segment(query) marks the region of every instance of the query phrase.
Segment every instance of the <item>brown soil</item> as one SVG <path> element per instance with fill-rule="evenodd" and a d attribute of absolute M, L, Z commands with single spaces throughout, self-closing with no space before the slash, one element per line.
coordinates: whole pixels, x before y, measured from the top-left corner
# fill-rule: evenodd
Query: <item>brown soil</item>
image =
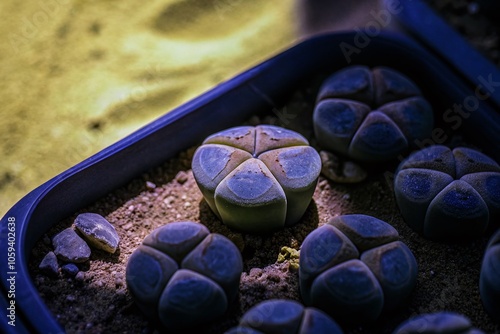
<path fill-rule="evenodd" d="M 393 198 L 390 175 L 396 164 L 380 167 L 366 166 L 371 175 L 365 182 L 353 185 L 334 184 L 321 176 L 312 201 L 302 220 L 296 225 L 268 235 L 254 235 L 235 232 L 223 225 L 210 210 L 196 184 L 190 168 L 191 159 L 195 148 L 191 148 L 112 193 L 81 211 L 99 213 L 107 218 L 115 227 L 121 239 L 119 250 L 114 256 L 95 250 L 88 264 L 83 269 L 83 277 L 50 279 L 40 274 L 37 267 L 43 257 L 51 248 L 48 238 L 70 225 L 78 213 L 54 227 L 33 251 L 30 266 L 33 279 L 48 307 L 68 333 L 147 333 L 155 331 L 154 325 L 149 323 L 133 302 L 126 288 L 125 271 L 128 257 L 141 242 L 154 228 L 170 222 L 188 220 L 199 222 L 207 226 L 210 231 L 225 235 L 235 243 L 242 253 L 244 264 L 244 271 L 241 277 L 239 298 L 225 316 L 195 331 L 199 333 L 220 333 L 237 324 L 239 317 L 252 306 L 261 301 L 272 298 L 286 298 L 300 301 L 297 271 L 293 268 L 294 260 L 277 261 L 283 246 L 298 250 L 303 240 L 310 231 L 324 224 L 332 217 L 343 214 L 360 213 L 374 216 L 391 224 L 399 231 L 401 238 L 413 252 L 419 265 L 417 286 L 407 305 L 371 324 L 342 325 L 346 333 L 389 333 L 400 323 L 413 315 L 442 310 L 458 311 L 469 317 L 475 326 L 489 333 L 499 333 L 500 329 L 484 312 L 479 296 L 478 283 L 481 260 L 488 236 L 465 244 L 446 244 L 428 241 L 413 232 L 402 220 Z M 298 116 L 289 126 L 309 136 L 311 131 Z M 278 120 L 272 117 L 253 117 L 248 124 L 277 124 Z M 307 104 L 300 95 L 287 105 L 292 111 Z"/>

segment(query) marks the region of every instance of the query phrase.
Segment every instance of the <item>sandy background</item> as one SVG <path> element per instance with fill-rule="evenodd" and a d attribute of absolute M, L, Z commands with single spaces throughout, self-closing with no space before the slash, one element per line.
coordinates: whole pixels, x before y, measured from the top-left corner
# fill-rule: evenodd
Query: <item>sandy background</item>
<path fill-rule="evenodd" d="M 3 76 L 0 86 L 0 217 L 23 196 L 40 184 L 193 97 L 293 44 L 297 38 L 292 0 L 155 0 L 144 3 L 135 1 L 91 1 L 57 0 L 20 2 L 8 0 L 0 2 L 0 33 L 0 72 Z"/>

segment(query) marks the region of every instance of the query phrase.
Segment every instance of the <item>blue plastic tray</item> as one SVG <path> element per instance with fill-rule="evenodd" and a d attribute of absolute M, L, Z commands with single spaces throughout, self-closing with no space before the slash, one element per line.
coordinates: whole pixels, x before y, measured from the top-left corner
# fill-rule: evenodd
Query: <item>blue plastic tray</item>
<path fill-rule="evenodd" d="M 64 332 L 42 300 L 30 277 L 28 270 L 28 257 L 36 241 L 55 224 L 103 196 L 125 184 L 145 171 L 159 165 L 183 150 L 198 143 L 210 133 L 239 124 L 255 113 L 271 111 L 273 107 L 282 105 L 291 92 L 311 77 L 327 73 L 351 64 L 381 65 L 390 66 L 406 74 L 416 81 L 433 104 L 438 120 L 443 112 L 457 103 L 462 103 L 467 96 L 474 96 L 477 83 L 439 54 L 439 48 L 425 48 L 419 43 L 402 35 L 379 34 L 370 38 L 370 43 L 352 57 L 352 63 L 348 64 L 339 46 L 342 42 L 353 44 L 356 32 L 320 36 L 303 42 L 222 84 L 210 91 L 174 110 L 120 141 L 57 176 L 34 190 L 16 204 L 2 219 L 0 229 L 0 287 L 2 291 L 0 298 L 0 333 L 59 333 Z M 478 102 L 479 106 L 463 123 L 461 130 L 468 134 L 468 138 L 483 146 L 485 151 L 500 160 L 500 115 L 494 97 Z M 11 286 L 7 280 L 10 276 L 15 276 L 15 328 L 8 324 L 9 319 L 4 314 L 12 299 L 7 297 Z M 9 267 L 8 220 L 15 220 L 15 265 Z M 480 63 L 476 69 L 480 72 L 484 65 Z M 470 64 L 467 72 L 471 71 L 475 64 Z"/>

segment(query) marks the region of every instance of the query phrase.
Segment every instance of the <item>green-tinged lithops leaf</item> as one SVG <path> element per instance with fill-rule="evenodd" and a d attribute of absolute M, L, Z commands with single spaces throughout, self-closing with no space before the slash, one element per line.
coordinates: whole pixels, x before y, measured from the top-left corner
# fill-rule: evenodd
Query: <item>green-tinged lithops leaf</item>
<path fill-rule="evenodd" d="M 315 279 L 311 289 L 311 305 L 324 311 L 334 318 L 340 318 L 348 320 L 365 321 L 372 321 L 378 318 L 382 311 L 384 303 L 384 296 L 381 287 L 376 278 L 369 268 L 360 260 L 354 259 L 340 264 L 324 272 Z"/>
<path fill-rule="evenodd" d="M 476 237 L 482 234 L 487 227 L 489 218 L 488 207 L 477 191 L 466 182 L 459 180 L 455 180 L 446 187 L 431 202 L 427 211 L 423 232 L 424 236 L 434 239 Z"/>
<path fill-rule="evenodd" d="M 193 271 L 184 269 L 179 269 L 172 277 L 163 291 L 160 298 L 158 306 L 158 313 L 160 320 L 165 327 L 172 329 L 179 329 L 196 326 L 214 319 L 224 314 L 227 309 L 228 303 L 225 293 L 219 285 L 210 279 Z"/>
<path fill-rule="evenodd" d="M 230 173 L 218 186 L 215 193 L 215 201 L 219 214 L 226 225 L 236 229 L 253 232 L 274 230 L 284 226 L 286 217 L 287 202 L 285 194 L 278 182 L 263 162 L 254 158 L 246 161 Z"/>
<path fill-rule="evenodd" d="M 313 116 L 313 120 L 315 135 L 317 139 L 321 144 L 324 149 L 334 151 L 343 154 L 347 156 L 350 143 L 355 133 L 370 110 L 368 106 L 362 103 L 348 100 L 336 99 L 327 99 L 317 103 Z"/>
<path fill-rule="evenodd" d="M 289 300 L 282 300 L 272 299 L 259 303 L 247 311 L 240 320 L 240 326 L 253 328 L 265 333 L 296 334 L 301 322 L 304 308 L 299 302 Z"/>
<path fill-rule="evenodd" d="M 181 264 L 182 268 L 195 271 L 211 279 L 220 285 L 224 290 L 227 296 L 228 302 L 233 301 L 238 292 L 239 282 L 243 266 L 241 255 L 238 249 L 230 240 L 223 236 L 218 234 L 210 234 L 192 251 L 185 257 Z"/>
<path fill-rule="evenodd" d="M 381 286 L 384 293 L 384 310 L 393 310 L 407 300 L 415 286 L 417 278 L 418 267 L 415 257 L 405 244 L 399 241 L 395 241 L 366 251 L 361 255 L 361 260 L 371 269 Z"/>
<path fill-rule="evenodd" d="M 408 225 L 414 230 L 423 234 L 425 217 L 429 206 L 438 193 L 442 191 L 446 186 L 453 182 L 453 178 L 448 174 L 434 170 L 415 168 L 408 168 L 400 171 L 395 177 L 394 184 L 395 198 L 403 217 Z"/>
<path fill-rule="evenodd" d="M 299 265 L 300 288 L 302 297 L 306 304 L 310 304 L 311 300 L 310 293 L 310 289 L 313 282 L 316 277 L 327 269 L 345 261 L 359 257 L 359 252 L 351 241 L 340 231 L 336 228 L 330 225 L 324 225 L 312 231 L 304 240 L 301 246 Z"/>
<path fill-rule="evenodd" d="M 492 318 L 496 319 L 500 319 L 500 230 L 498 230 L 491 238 L 489 242 L 483 258 L 481 268 L 479 289 L 482 302 L 485 309 Z"/>
<path fill-rule="evenodd" d="M 365 162 L 381 162 L 393 159 L 411 147 L 417 145 L 417 140 L 421 140 L 429 137 L 433 129 L 433 113 L 430 104 L 422 97 L 419 89 L 411 80 L 401 73 L 386 67 L 378 67 L 373 69 L 363 66 L 353 66 L 338 71 L 325 80 L 319 91 L 313 117 L 314 132 L 318 143 L 323 149 L 346 155 L 353 159 Z"/>
<path fill-rule="evenodd" d="M 479 334 L 483 332 L 472 327 L 472 325 L 469 319 L 457 313 L 452 312 L 442 311 L 442 312 L 423 314 L 416 316 L 404 322 L 394 330 L 393 334 L 436 334 L 440 333 L 459 334 Z"/>
<path fill-rule="evenodd" d="M 371 70 L 365 66 L 352 66 L 336 72 L 327 78 L 322 85 L 318 94 L 317 100 L 319 101 L 329 98 L 341 98 L 355 100 L 371 105 L 374 98 L 374 85 Z"/>
<path fill-rule="evenodd" d="M 378 111 L 374 111 L 368 114 L 352 139 L 348 151 L 349 156 L 360 161 L 386 161 L 388 156 L 392 157 L 396 156 L 408 148 L 408 142 L 404 135 L 397 125 L 386 115 Z"/>
<path fill-rule="evenodd" d="M 332 218 L 328 223 L 344 233 L 354 244 L 360 252 L 397 240 L 398 240 L 399 236 L 398 232 L 390 225 L 383 221 L 371 216 L 359 214 L 352 214 L 350 215 L 343 215 Z"/>
<path fill-rule="evenodd" d="M 488 226 L 495 226 L 500 216 L 500 168 L 494 160 L 477 151 L 462 147 L 456 148 L 452 151 L 447 146 L 435 145 L 414 153 L 399 165 L 394 184 L 396 201 L 407 224 L 416 231 L 426 237 L 440 240 L 469 239 L 480 236 Z"/>
<path fill-rule="evenodd" d="M 262 154 L 258 157 L 269 169 L 283 189 L 287 200 L 286 224 L 293 224 L 301 218 L 308 206 L 314 192 L 321 169 L 321 160 L 316 150 L 309 146 L 295 146 L 268 151 Z"/>
<path fill-rule="evenodd" d="M 200 147 L 195 151 L 192 162 L 193 175 L 204 197 L 212 210 L 219 216 L 215 203 L 214 195 L 216 188 L 219 184 L 227 175 L 244 161 L 252 158 L 251 153 L 240 149 L 224 145 L 212 144 L 207 144 Z"/>
<path fill-rule="evenodd" d="M 297 132 L 280 127 L 269 125 L 258 125 L 256 129 L 255 145 L 254 156 L 257 156 L 267 151 L 279 148 L 294 146 L 305 146 L 309 145 L 308 140 Z"/>
<path fill-rule="evenodd" d="M 144 239 L 143 244 L 154 248 L 163 252 L 168 255 L 180 264 L 183 258 L 210 233 L 208 229 L 202 224 L 186 221 L 188 222 L 173 222 L 159 227 L 152 232 Z"/>
<path fill-rule="evenodd" d="M 470 173 L 485 172 L 500 172 L 500 167 L 494 160 L 478 151 L 471 149 L 462 147 L 458 147 L 453 150 L 453 154 L 455 158 L 456 164 L 456 175 L 457 179 L 465 175 Z"/>
<path fill-rule="evenodd" d="M 128 261 L 126 269 L 126 276 L 127 286 L 131 294 L 141 310 L 146 314 L 150 315 L 155 314 L 160 296 L 167 283 L 172 276 L 178 269 L 177 263 L 172 258 L 158 250 L 145 245 L 141 245 L 133 252 Z"/>
<path fill-rule="evenodd" d="M 374 85 L 375 90 L 374 103 L 376 106 L 380 106 L 386 103 L 414 96 L 421 95 L 419 88 L 407 77 L 401 73 L 387 67 L 377 67 L 373 69 Z"/>
<path fill-rule="evenodd" d="M 411 168 L 416 168 L 433 170 L 445 173 L 454 178 L 456 174 L 455 167 L 455 160 L 451 150 L 448 147 L 440 145 L 434 145 L 413 153 L 401 163 L 398 169 L 399 170 Z"/>
<path fill-rule="evenodd" d="M 227 129 L 209 136 L 204 140 L 203 144 L 220 144 L 232 147 L 241 149 L 253 154 L 255 149 L 255 128 L 251 126 L 241 126 Z"/>
<path fill-rule="evenodd" d="M 235 229 L 247 232 L 267 232 L 288 225 L 296 224 L 303 215 L 311 200 L 321 168 L 321 161 L 317 152 L 310 147 L 305 137 L 293 131 L 272 125 L 260 125 L 254 128 L 246 126 L 228 129 L 210 136 L 204 142 L 195 152 L 192 163 L 193 175 L 205 199 L 212 210 L 225 224 Z M 265 164 L 261 159 L 266 159 Z"/>
<path fill-rule="evenodd" d="M 409 143 L 413 143 L 416 140 L 422 140 L 428 137 L 433 129 L 434 120 L 432 108 L 426 100 L 419 96 L 406 99 L 396 102 L 387 103 L 378 109 L 394 121 L 405 136 Z"/>
<path fill-rule="evenodd" d="M 301 325 L 298 334 L 341 334 L 344 332 L 342 330 L 336 322 L 326 314 L 319 310 L 311 307 L 305 308 Z"/>

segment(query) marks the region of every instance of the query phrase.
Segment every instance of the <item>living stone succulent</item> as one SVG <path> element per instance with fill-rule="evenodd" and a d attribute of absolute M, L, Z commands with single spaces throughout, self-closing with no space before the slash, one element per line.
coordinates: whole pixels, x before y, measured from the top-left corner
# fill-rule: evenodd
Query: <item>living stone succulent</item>
<path fill-rule="evenodd" d="M 236 246 L 228 239 L 221 235 L 209 232 L 204 225 L 193 222 L 174 222 L 155 229 L 132 254 L 129 259 L 126 270 L 126 278 L 128 289 L 139 307 L 145 314 L 154 320 L 158 320 L 167 328 L 171 330 L 179 330 L 209 322 L 225 313 L 232 301 L 237 297 L 240 277 L 242 272 L 242 258 Z"/>
<path fill-rule="evenodd" d="M 297 223 L 307 208 L 314 192 L 321 169 L 321 161 L 318 153 L 310 146 L 305 138 L 296 132 L 275 126 L 267 125 L 260 125 L 256 127 L 246 126 L 231 128 L 209 136 L 195 152 L 192 162 L 192 168 L 195 179 L 208 204 L 214 213 L 228 226 L 238 230 L 249 232 L 266 232 Z"/>
<path fill-rule="evenodd" d="M 318 143 L 326 150 L 346 155 L 356 160 L 370 162 L 376 162 L 390 160 L 422 140 L 429 137 L 433 128 L 433 113 L 430 104 L 422 97 L 419 88 L 408 78 L 395 70 L 385 67 L 376 67 L 372 69 L 365 66 L 352 66 L 334 73 L 325 80 L 319 91 L 313 117 L 314 130 Z"/>
<path fill-rule="evenodd" d="M 350 321 L 369 321 L 377 319 L 383 311 L 393 310 L 408 298 L 416 283 L 417 271 L 417 263 L 412 253 L 406 245 L 399 240 L 398 232 L 389 224 L 370 216 L 355 214 L 334 217 L 326 224 L 311 232 L 304 240 L 301 247 L 299 274 L 301 295 L 305 304 L 319 308 L 335 318 Z"/>
<path fill-rule="evenodd" d="M 461 147 L 452 150 L 444 146 L 435 145 L 416 152 L 411 155 L 401 163 L 395 177 L 394 184 L 395 198 L 404 219 L 410 227 L 425 237 L 435 239 L 460 239 L 473 238 L 482 234 L 490 223 L 497 221 L 500 217 L 500 167 L 494 160 L 475 150 Z"/>
<path fill-rule="evenodd" d="M 486 311 L 490 314 L 492 318 L 500 322 L 500 230 L 498 230 L 491 238 L 486 249 L 483 259 L 481 268 L 479 288 L 482 302 Z"/>
<path fill-rule="evenodd" d="M 473 327 L 469 319 L 457 313 L 444 311 L 440 312 L 419 315 L 404 322 L 398 326 L 392 334 L 471 334 L 482 334 L 483 332 Z"/>
<path fill-rule="evenodd" d="M 238 326 L 226 332 L 226 334 L 272 334 L 276 333 L 285 334 L 339 334 L 343 333 L 341 329 L 336 322 L 320 310 L 310 307 L 304 307 L 300 303 L 291 300 L 271 299 L 260 303 L 248 310 L 242 317 Z"/>

